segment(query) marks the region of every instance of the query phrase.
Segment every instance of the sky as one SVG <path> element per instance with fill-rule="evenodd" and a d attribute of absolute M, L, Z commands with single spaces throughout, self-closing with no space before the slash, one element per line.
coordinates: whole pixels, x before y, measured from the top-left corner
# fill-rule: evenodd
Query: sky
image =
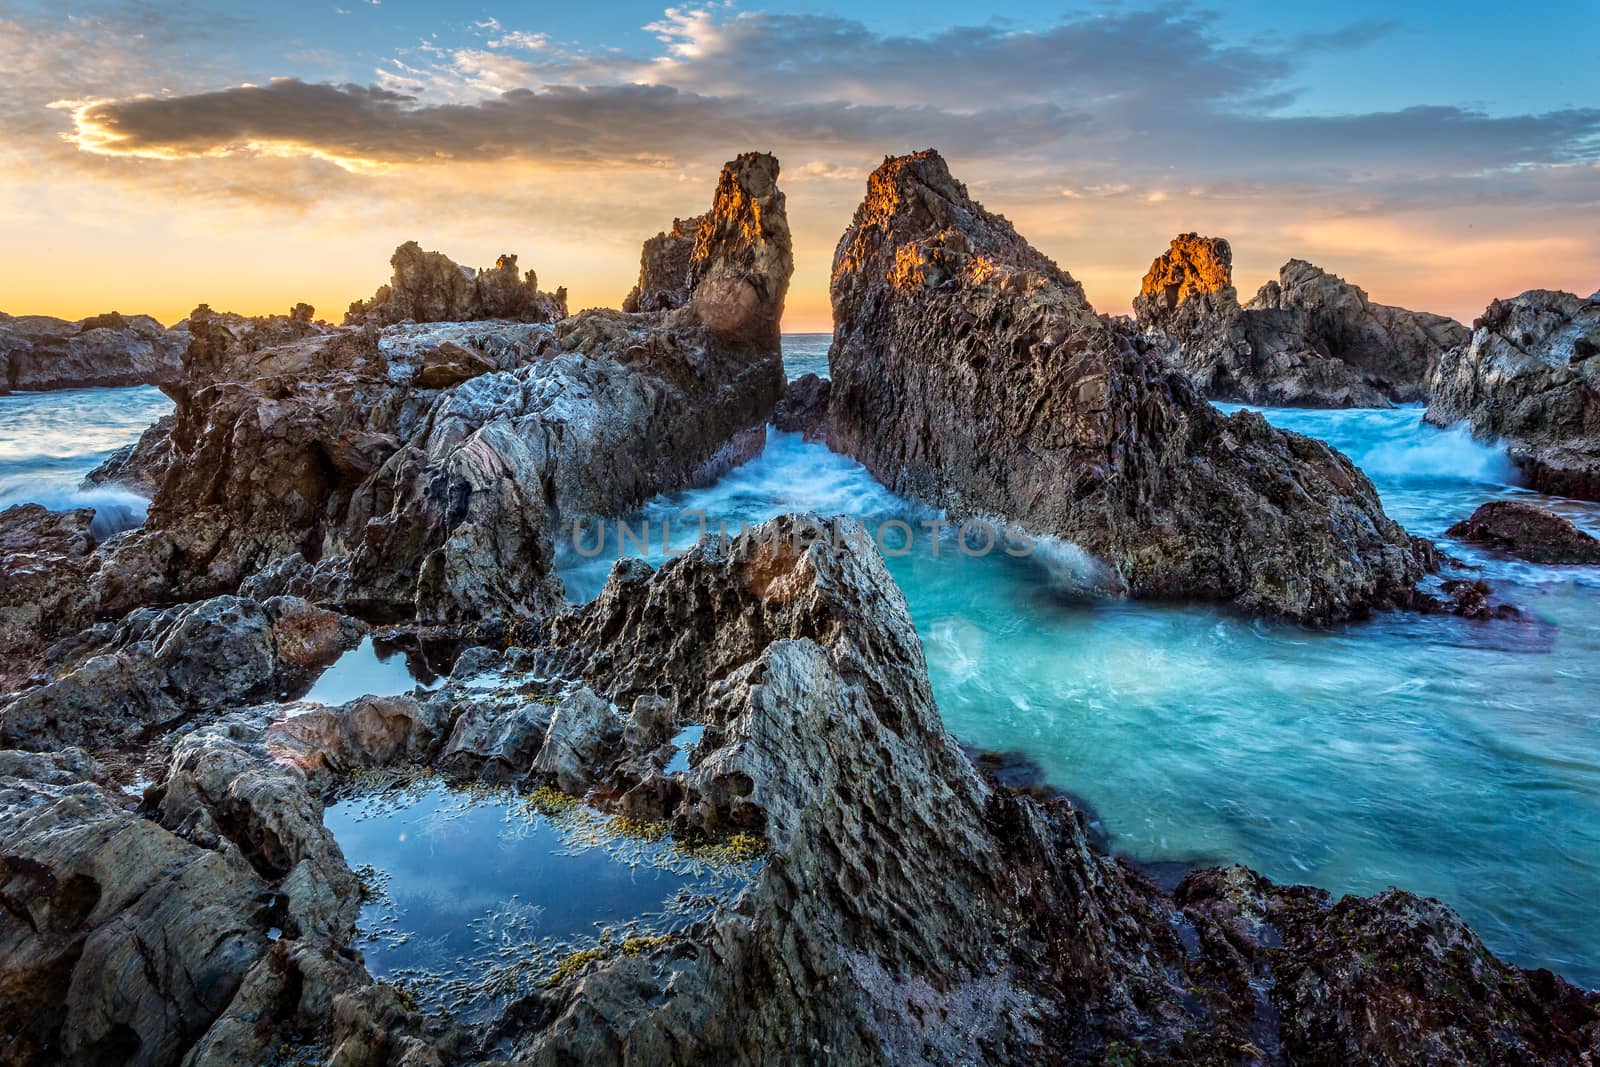
<path fill-rule="evenodd" d="M 1290 5 L 1244 0 L 1208 7 L 1186 3 L 1010 4 L 989 9 L 967 2 L 748 2 L 666 7 L 654 2 L 429 4 L 415 0 L 279 0 L 273 4 L 0 0 L 0 310 L 76 318 L 112 309 L 175 321 L 199 303 L 246 313 L 280 312 L 305 299 L 331 320 L 387 280 L 392 249 L 409 238 L 475 267 L 513 251 L 546 289 L 567 286 L 572 307 L 616 306 L 635 280 L 643 239 L 708 207 L 718 167 L 743 150 L 772 150 L 780 159 L 798 260 L 784 328 L 827 331 L 830 258 L 873 169 L 885 156 L 936 146 L 976 197 L 1079 279 L 1099 311 L 1125 313 L 1146 269 L 1174 235 L 1190 230 L 1231 240 L 1237 288 L 1246 299 L 1289 258 L 1308 259 L 1366 288 L 1375 300 L 1473 319 L 1490 299 L 1540 287 L 1592 293 L 1600 284 L 1600 2 Z"/>

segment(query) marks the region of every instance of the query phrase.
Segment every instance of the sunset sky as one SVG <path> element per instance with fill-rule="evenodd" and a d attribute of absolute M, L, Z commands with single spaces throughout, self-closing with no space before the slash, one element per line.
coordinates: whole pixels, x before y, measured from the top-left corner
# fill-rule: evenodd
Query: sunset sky
<path fill-rule="evenodd" d="M 708 206 L 717 166 L 743 149 L 768 149 L 780 157 L 798 258 L 785 328 L 826 330 L 828 262 L 872 169 L 885 155 L 937 146 L 974 194 L 1079 278 L 1100 311 L 1125 312 L 1146 267 L 1174 234 L 1191 229 L 1232 240 L 1237 285 L 1245 299 L 1289 257 L 1307 258 L 1365 287 L 1375 299 L 1472 319 L 1489 299 L 1541 286 L 1590 293 L 1600 286 L 1600 20 L 1599 2 L 1297 5 L 1239 0 L 1210 9 L 1184 4 L 1005 5 L 991 16 L 968 2 L 747 3 L 668 8 L 645 2 L 451 5 L 395 0 L 231 4 L 0 2 L 0 311 L 80 316 L 112 309 L 177 320 L 198 302 L 241 312 L 281 311 L 305 299 L 331 319 L 386 280 L 392 247 L 410 237 L 474 266 L 515 251 L 545 287 L 568 286 L 573 307 L 617 304 L 634 280 L 642 239 Z"/>

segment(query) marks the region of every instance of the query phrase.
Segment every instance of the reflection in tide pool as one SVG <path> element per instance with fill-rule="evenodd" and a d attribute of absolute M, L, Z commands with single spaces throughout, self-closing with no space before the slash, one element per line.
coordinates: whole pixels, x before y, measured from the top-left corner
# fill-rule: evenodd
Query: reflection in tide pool
<path fill-rule="evenodd" d="M 44 393 L 22 393 L 0 396 L 0 509 L 29 501 L 57 511 L 87 506 L 96 508 L 95 534 L 102 539 L 143 522 L 147 501 L 137 494 L 116 487 L 80 488 L 83 478 L 115 450 L 136 440 L 146 427 L 171 411 L 173 402 L 153 386 L 132 388 L 68 390 Z"/>
<path fill-rule="evenodd" d="M 679 849 L 656 828 L 604 818 L 558 794 L 520 795 L 507 790 L 456 792 L 437 782 L 423 782 L 348 797 L 328 807 L 323 819 L 371 894 L 360 919 L 367 965 L 375 977 L 405 982 L 426 1009 L 473 1013 L 500 1005 L 508 997 L 529 993 L 565 965 L 604 955 L 637 952 L 693 923 L 734 897 L 759 865 L 721 861 Z"/>
<path fill-rule="evenodd" d="M 1217 606 L 1154 604 L 1084 596 L 1083 560 L 1061 545 L 1026 559 L 968 557 L 924 536 L 911 554 L 887 560 L 911 607 L 945 723 L 967 746 L 1025 754 L 1056 783 L 1092 805 L 1117 850 L 1143 861 L 1243 862 L 1277 879 L 1369 894 L 1392 885 L 1439 897 L 1458 909 L 1496 952 L 1524 965 L 1549 967 L 1587 986 L 1600 984 L 1600 569 L 1535 567 L 1447 541 L 1442 546 L 1493 583 L 1496 598 L 1524 609 L 1529 622 L 1482 622 L 1391 613 L 1324 632 L 1243 617 Z M 1498 450 L 1422 424 L 1420 407 L 1381 411 L 1266 411 L 1271 422 L 1329 440 L 1366 468 L 1390 513 L 1414 532 L 1436 538 L 1484 501 L 1514 494 L 1546 504 L 1599 531 L 1600 507 L 1542 498 L 1508 484 L 1513 473 Z M 659 521 L 688 509 L 704 509 L 713 528 L 800 510 L 917 522 L 931 514 L 889 493 L 854 462 L 793 435 L 772 432 L 765 453 L 708 488 L 657 498 L 638 517 Z M 614 541 L 598 559 L 563 558 L 562 574 L 576 600 L 595 596 L 617 551 Z M 827 343 L 786 341 L 814 369 Z"/>
<path fill-rule="evenodd" d="M 379 650 L 371 636 L 364 636 L 357 647 L 345 653 L 322 673 L 302 699 L 332 707 L 338 706 L 363 696 L 391 696 L 435 688 L 443 680 L 436 678 L 426 682 L 415 674 L 403 652 L 390 649 Z"/>

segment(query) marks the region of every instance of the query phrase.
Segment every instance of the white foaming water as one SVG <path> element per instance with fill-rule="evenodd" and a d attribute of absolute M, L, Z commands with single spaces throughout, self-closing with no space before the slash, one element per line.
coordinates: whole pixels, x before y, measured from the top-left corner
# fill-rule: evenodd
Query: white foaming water
<path fill-rule="evenodd" d="M 1490 623 L 1393 613 L 1323 632 L 1248 618 L 1214 605 L 1151 604 L 1104 596 L 1098 563 L 1073 546 L 1041 542 L 1028 558 L 966 556 L 916 524 L 935 515 L 887 492 L 857 464 L 794 436 L 772 433 L 765 454 L 708 488 L 657 499 L 643 511 L 657 521 L 698 508 L 730 529 L 789 511 L 848 512 L 873 523 L 897 516 L 920 530 L 913 552 L 885 560 L 908 600 L 945 723 L 965 744 L 1023 754 L 1094 810 L 1118 850 L 1136 859 L 1246 863 L 1281 881 L 1311 882 L 1338 892 L 1376 892 L 1392 885 L 1439 897 L 1459 910 L 1497 952 L 1527 966 L 1547 966 L 1589 987 L 1600 981 L 1600 650 L 1600 568 L 1536 567 L 1445 540 L 1442 547 L 1475 568 L 1531 621 Z M 1600 530 L 1600 506 L 1540 497 L 1514 485 L 1514 469 L 1497 449 L 1422 424 L 1420 407 L 1380 411 L 1266 410 L 1274 424 L 1328 440 L 1366 468 L 1390 513 L 1414 532 L 1436 538 L 1484 501 L 1516 495 L 1556 508 L 1582 524 Z M 615 540 L 595 560 L 568 560 L 562 572 L 580 600 L 597 592 L 616 553 Z M 786 340 L 789 375 L 825 371 L 826 336 Z"/>
<path fill-rule="evenodd" d="M 55 511 L 92 506 L 96 511 L 94 533 L 102 539 L 143 522 L 148 501 L 129 490 L 115 487 L 81 488 L 82 479 L 114 451 L 137 440 L 145 428 L 172 410 L 172 401 L 154 387 L 116 389 L 85 389 L 0 396 L 0 510 L 16 504 L 35 502 Z"/>
<path fill-rule="evenodd" d="M 1101 595 L 1098 565 L 1073 547 L 1044 542 L 1027 558 L 966 555 L 921 524 L 939 517 L 888 492 L 857 463 L 789 434 L 770 433 L 766 453 L 709 487 L 655 500 L 634 519 L 651 519 L 653 563 L 688 547 L 701 521 L 681 513 L 699 508 L 713 530 L 793 511 L 854 514 L 874 529 L 895 518 L 917 531 L 911 552 L 886 559 L 910 606 L 945 723 L 967 745 L 1023 753 L 1094 809 L 1116 848 L 1139 860 L 1243 861 L 1275 878 L 1364 893 L 1394 885 L 1439 897 L 1458 909 L 1498 953 L 1525 965 L 1547 966 L 1589 987 L 1600 982 L 1600 611 L 1600 568 L 1536 567 L 1445 540 L 1442 546 L 1492 582 L 1496 597 L 1525 609 L 1529 623 L 1494 623 L 1394 614 L 1322 632 L 1241 617 L 1217 606 L 1152 604 Z M 1552 507 L 1592 530 L 1600 530 L 1600 506 L 1537 496 L 1519 488 L 1499 450 L 1421 424 L 1418 407 L 1385 411 L 1265 411 L 1280 426 L 1329 440 L 1368 471 L 1389 513 L 1416 533 L 1436 538 L 1484 501 L 1515 495 Z M 0 502 L 43 498 L 54 507 L 69 504 L 84 473 L 170 408 L 156 390 L 88 390 L 0 399 Z M 357 651 L 345 693 L 401 690 L 415 684 L 399 661 Z M 618 552 L 614 529 L 602 553 L 589 560 L 568 549 L 561 571 L 575 597 L 597 592 Z M 826 373 L 827 335 L 786 338 L 789 374 Z M 337 700 L 341 674 L 328 673 L 320 696 Z M 672 545 L 660 545 L 661 523 L 671 526 Z"/>

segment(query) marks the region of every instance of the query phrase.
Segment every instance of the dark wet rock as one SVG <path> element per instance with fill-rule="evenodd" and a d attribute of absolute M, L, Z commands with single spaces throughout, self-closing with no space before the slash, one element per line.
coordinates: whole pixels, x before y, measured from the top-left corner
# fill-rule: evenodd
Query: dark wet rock
<path fill-rule="evenodd" d="M 1493 301 L 1474 324 L 1470 341 L 1452 349 L 1439 362 L 1425 419 L 1441 428 L 1466 419 L 1475 437 L 1503 441 L 1536 490 L 1552 494 L 1600 501 L 1600 292 L 1585 299 L 1565 292 L 1533 290 L 1511 299 Z"/>
<path fill-rule="evenodd" d="M 425 251 L 413 240 L 398 246 L 390 261 L 394 271 L 392 282 L 380 288 L 371 300 L 354 302 L 345 317 L 345 324 L 385 326 L 408 321 L 422 323 L 504 319 L 525 322 L 553 322 L 567 316 L 565 288 L 552 294 L 539 291 L 535 271 L 519 272 L 516 254 L 501 255 L 494 266 L 476 271 L 458 265 L 442 253 Z"/>
<path fill-rule="evenodd" d="M 114 312 L 74 322 L 43 316 L 0 316 L 0 395 L 14 390 L 39 391 L 94 387 L 113 387 L 161 384 L 181 376 L 181 355 L 188 342 L 188 334 L 181 326 L 168 330 L 150 316 L 123 316 Z"/>
<path fill-rule="evenodd" d="M 775 159 L 752 153 L 727 165 L 691 257 L 691 299 L 677 310 L 638 315 L 592 310 L 556 323 L 449 323 L 334 330 L 295 319 L 247 320 L 196 311 L 185 379 L 167 388 L 177 401 L 169 467 L 142 528 L 119 540 L 94 577 L 101 612 L 116 614 L 146 603 L 234 592 L 301 595 L 377 621 L 453 625 L 535 618 L 560 606 L 563 597 L 552 567 L 557 532 L 567 520 L 623 512 L 659 492 L 707 481 L 758 451 L 783 381 L 778 326 L 792 262 Z"/>
<path fill-rule="evenodd" d="M 1341 407 L 1381 407 L 1426 399 L 1432 369 L 1444 351 L 1468 338 L 1467 328 L 1445 317 L 1373 303 L 1363 290 L 1302 260 L 1292 260 L 1242 308 L 1231 279 L 1231 250 L 1225 239 L 1180 235 L 1152 265 L 1133 304 L 1138 323 L 1161 356 L 1189 375 L 1203 394 L 1213 399 L 1274 406 Z"/>
<path fill-rule="evenodd" d="M 54 513 L 37 504 L 23 504 L 0 510 L 0 695 L 22 683 L 37 667 L 39 657 L 51 641 L 81 629 L 93 619 L 92 600 L 89 591 L 90 557 L 97 543 L 93 533 L 94 511 L 90 507 Z"/>
<path fill-rule="evenodd" d="M 1439 587 L 1442 597 L 1420 592 L 1411 607 L 1422 614 L 1450 614 L 1478 621 L 1521 619 L 1521 612 L 1512 605 L 1490 602 L 1493 591 L 1488 583 L 1480 579 L 1452 578 L 1441 581 Z"/>
<path fill-rule="evenodd" d="M 143 431 L 137 441 L 116 450 L 84 478 L 84 486 L 120 485 L 146 496 L 153 495 L 162 480 L 171 461 L 171 435 L 176 421 L 173 415 L 162 417 Z"/>
<path fill-rule="evenodd" d="M 163 610 L 146 609 L 129 614 L 100 648 L 82 650 L 80 659 L 44 685 L 23 691 L 0 706 L 0 745 L 39 751 L 70 745 L 101 745 L 141 740 L 190 716 L 266 699 L 302 685 L 337 655 L 346 638 L 335 615 L 293 598 L 279 598 L 264 604 L 238 596 L 224 596 Z"/>
<path fill-rule="evenodd" d="M 1177 372 L 1163 371 L 1118 325 L 1094 315 L 1076 281 L 1024 241 L 1007 221 L 974 203 L 932 151 L 887 161 L 869 180 L 868 195 L 836 252 L 832 290 L 835 322 L 828 434 L 829 445 L 858 459 L 891 488 L 961 516 L 1000 515 L 1031 532 L 1069 540 L 1111 566 L 1135 597 L 1223 599 L 1250 611 L 1323 624 L 1406 601 L 1432 554 L 1385 515 L 1371 483 L 1347 458 L 1320 442 L 1273 428 L 1256 412 L 1223 417 Z"/>
<path fill-rule="evenodd" d="M 356 882 L 320 821 L 320 805 L 297 772 L 269 762 L 247 726 L 234 725 L 187 738 L 177 747 L 154 818 L 126 811 L 126 798 L 105 783 L 98 766 L 76 749 L 44 755 L 0 750 L 0 921 L 0 1028 L 8 1064 L 217 1064 L 262 1061 L 300 1025 L 310 1033 L 326 1019 L 335 992 L 366 976 L 359 966 L 332 948 L 352 938 L 358 899 Z"/>
<path fill-rule="evenodd" d="M 852 521 L 779 518 L 734 541 L 708 542 L 657 570 L 621 564 L 596 602 L 551 620 L 532 655 L 538 671 L 588 681 L 614 704 L 660 699 L 674 721 L 701 721 L 705 738 L 664 815 L 684 829 L 761 832 L 772 851 L 734 909 L 685 937 L 635 953 L 601 958 L 509 1010 L 492 1032 L 513 1046 L 517 1062 L 680 1063 L 826 1059 L 830 1062 L 1366 1062 L 1316 1057 L 1354 1048 L 1381 1062 L 1432 1064 L 1437 1047 L 1466 1062 L 1493 1062 L 1498 1049 L 1525 1049 L 1567 1064 L 1595 1043 L 1600 1000 L 1553 978 L 1500 964 L 1443 905 L 1394 891 L 1369 901 L 1277 886 L 1241 868 L 1192 873 L 1173 896 L 1090 847 L 1082 818 L 1067 801 L 999 787 L 978 772 L 940 726 L 909 612 L 862 528 Z M 622 749 L 610 746 L 591 793 L 623 809 L 648 778 L 653 731 L 625 730 Z M 1367 991 L 1384 999 L 1392 1028 L 1355 1009 Z"/>
<path fill-rule="evenodd" d="M 809 373 L 787 383 L 783 395 L 774 411 L 772 423 L 780 431 L 802 434 L 807 441 L 821 440 L 825 435 L 831 384 L 829 380 Z"/>
<path fill-rule="evenodd" d="M 1467 519 L 1452 526 L 1446 533 L 1452 538 L 1493 548 L 1534 563 L 1551 564 L 1600 564 L 1600 541 L 1579 528 L 1569 520 L 1548 510 L 1521 501 L 1503 500 L 1484 503 Z"/>
<path fill-rule="evenodd" d="M 691 285 L 690 265 L 698 232 L 707 220 L 705 215 L 687 219 L 675 219 L 672 228 L 645 242 L 641 256 L 639 281 L 622 302 L 622 310 L 629 313 L 673 310 L 684 305 L 689 299 Z"/>

